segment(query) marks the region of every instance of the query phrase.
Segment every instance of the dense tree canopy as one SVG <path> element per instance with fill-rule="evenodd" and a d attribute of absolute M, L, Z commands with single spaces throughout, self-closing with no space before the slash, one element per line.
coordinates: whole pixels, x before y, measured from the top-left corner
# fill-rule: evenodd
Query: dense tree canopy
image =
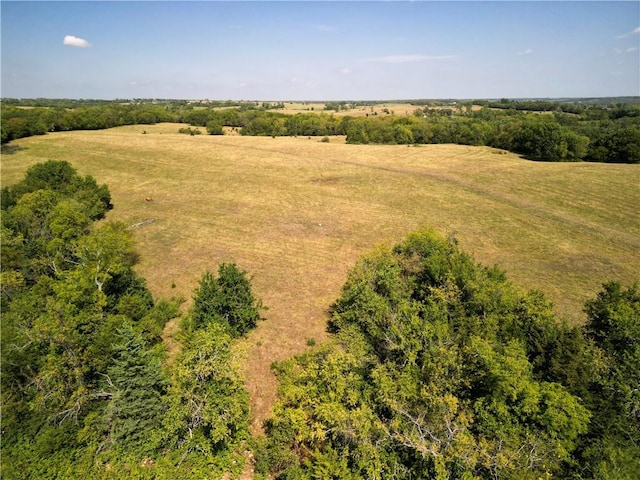
<path fill-rule="evenodd" d="M 179 301 L 154 300 L 144 282 L 133 270 L 137 257 L 129 231 L 122 223 L 105 222 L 97 226 L 92 221 L 102 218 L 111 205 L 107 186 L 98 186 L 92 177 L 80 177 L 68 163 L 52 161 L 30 167 L 23 181 L 2 190 L 2 328 L 2 476 L 8 478 L 167 478 L 193 478 L 239 471 L 243 463 L 241 442 L 246 439 L 248 426 L 248 399 L 240 377 L 231 365 L 230 331 L 244 333 L 257 318 L 247 309 L 261 304 L 251 296 L 248 278 L 232 264 L 221 267 L 221 286 L 216 297 L 217 305 L 224 305 L 223 316 L 235 329 L 213 322 L 184 329 L 183 349 L 169 372 L 163 365 L 164 355 L 161 333 L 166 322 L 179 315 Z"/>
<path fill-rule="evenodd" d="M 588 478 L 600 471 L 600 478 L 622 478 L 638 465 L 637 389 L 640 354 L 636 346 L 638 322 L 637 291 L 610 285 L 589 308 L 591 321 L 585 331 L 557 322 L 550 305 L 539 292 L 521 293 L 506 280 L 503 272 L 477 264 L 459 248 L 428 230 L 411 235 L 392 250 L 382 248 L 363 258 L 351 272 L 338 301 L 333 305 L 329 325 L 336 338 L 315 351 L 279 364 L 276 369 L 281 382 L 280 399 L 267 425 L 268 439 L 262 449 L 260 467 L 273 472 L 279 478 L 538 478 L 549 476 Z M 618 338 L 629 348 L 620 360 L 612 358 L 595 335 L 604 327 L 607 340 Z M 599 450 L 595 444 L 615 452 L 615 458 Z M 609 407 L 619 412 L 613 417 L 606 412 Z"/>

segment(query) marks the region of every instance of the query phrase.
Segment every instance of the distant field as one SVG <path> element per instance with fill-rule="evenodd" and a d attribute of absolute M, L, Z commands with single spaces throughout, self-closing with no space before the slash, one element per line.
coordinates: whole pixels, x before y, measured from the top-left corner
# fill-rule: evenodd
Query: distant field
<path fill-rule="evenodd" d="M 640 166 L 579 163 L 537 163 L 488 148 L 447 145 L 407 146 L 361 146 L 344 144 L 343 138 L 325 144 L 314 138 L 178 135 L 178 123 L 152 126 L 132 126 L 100 131 L 69 132 L 23 139 L 12 143 L 14 153 L 2 153 L 2 185 L 17 181 L 29 165 L 50 159 L 68 160 L 83 174 L 90 174 L 110 188 L 115 207 L 107 217 L 131 225 L 150 220 L 154 221 L 133 230 L 141 254 L 140 271 L 156 296 L 190 295 L 205 268 L 215 271 L 219 262 L 234 262 L 253 276 L 256 292 L 268 307 L 267 318 L 244 344 L 248 379 L 256 421 L 264 418 L 275 395 L 275 383 L 269 369 L 271 362 L 305 350 L 309 337 L 319 341 L 325 337 L 325 311 L 338 296 L 348 270 L 360 255 L 381 242 L 392 244 L 420 226 L 432 226 L 445 235 L 456 235 L 463 249 L 483 263 L 502 267 L 515 284 L 544 291 L 555 303 L 559 313 L 574 322 L 582 321 L 581 305 L 609 278 L 629 283 L 638 279 L 640 268 Z"/>
<path fill-rule="evenodd" d="M 331 110 L 325 110 L 326 103 L 312 102 L 304 102 L 300 103 L 288 102 L 284 102 L 284 109 L 274 109 L 273 111 L 287 114 L 306 113 L 331 113 L 340 116 L 344 116 L 361 117 L 369 115 L 385 115 L 387 110 L 398 116 L 412 115 L 415 110 L 420 107 L 406 103 L 393 103 L 377 104 L 369 106 L 360 106 L 350 109 L 337 111 Z"/>

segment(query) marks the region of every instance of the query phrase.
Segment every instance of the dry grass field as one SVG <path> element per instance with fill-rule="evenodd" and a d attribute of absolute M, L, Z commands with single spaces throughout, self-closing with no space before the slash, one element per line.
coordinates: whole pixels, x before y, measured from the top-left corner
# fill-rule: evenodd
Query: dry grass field
<path fill-rule="evenodd" d="M 151 221 L 133 230 L 141 257 L 139 270 L 156 296 L 190 296 L 204 270 L 216 271 L 219 262 L 234 262 L 252 275 L 255 291 L 269 308 L 263 321 L 241 347 L 257 430 L 275 396 L 276 387 L 269 364 L 307 349 L 307 339 L 325 339 L 325 313 L 338 294 L 349 269 L 360 255 L 381 243 L 393 244 L 415 229 L 430 225 L 445 235 L 455 235 L 463 248 L 481 262 L 503 268 L 515 284 L 544 291 L 555 303 L 559 314 L 575 322 L 582 321 L 581 305 L 609 278 L 631 284 L 640 273 L 640 166 L 579 163 L 537 163 L 488 148 L 447 145 L 411 146 L 347 146 L 342 139 L 323 144 L 319 139 L 191 135 L 177 134 L 177 123 L 52 134 L 15 141 L 13 151 L 2 155 L 2 185 L 17 181 L 31 164 L 49 159 L 68 160 L 83 174 L 89 174 L 109 186 L 115 207 L 107 217 L 130 225 Z"/>
<path fill-rule="evenodd" d="M 288 114 L 305 113 L 324 113 L 333 114 L 337 116 L 363 117 L 369 115 L 383 115 L 392 112 L 397 116 L 401 116 L 412 115 L 415 110 L 420 107 L 406 103 L 391 103 L 377 104 L 369 106 L 361 106 L 337 112 L 333 110 L 325 110 L 325 103 L 315 102 L 304 102 L 300 103 L 292 102 L 284 102 L 284 109 L 275 109 L 271 111 Z"/>

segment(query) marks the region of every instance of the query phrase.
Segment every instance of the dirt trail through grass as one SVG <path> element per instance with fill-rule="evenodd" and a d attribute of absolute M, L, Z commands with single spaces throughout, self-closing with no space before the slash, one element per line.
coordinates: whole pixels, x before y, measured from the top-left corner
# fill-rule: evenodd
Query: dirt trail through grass
<path fill-rule="evenodd" d="M 454 234 L 463 248 L 485 264 L 500 266 L 516 284 L 544 291 L 556 304 L 560 313 L 579 323 L 582 305 L 607 279 L 634 282 L 640 269 L 640 219 L 638 215 L 640 165 L 552 164 L 530 162 L 488 148 L 444 145 L 414 147 L 346 145 L 337 138 L 326 144 L 317 139 L 226 136 L 189 136 L 177 134 L 178 124 L 165 124 L 148 127 L 124 127 L 102 131 L 61 133 L 19 140 L 16 152 L 2 157 L 2 183 L 16 181 L 31 163 L 52 159 L 69 160 L 83 174 L 90 174 L 110 188 L 115 207 L 107 217 L 132 225 L 156 219 L 133 229 L 141 259 L 138 268 L 156 297 L 182 296 L 188 299 L 205 269 L 216 271 L 220 262 L 234 262 L 253 277 L 254 289 L 268 307 L 265 320 L 237 347 L 251 397 L 254 431 L 258 433 L 276 396 L 277 383 L 270 369 L 271 363 L 308 350 L 307 342 L 325 340 L 326 311 L 339 294 L 348 271 L 360 255 L 382 242 L 393 244 L 418 227 L 432 226 L 445 235 Z M 177 348 L 171 323 L 164 332 L 170 352 Z"/>

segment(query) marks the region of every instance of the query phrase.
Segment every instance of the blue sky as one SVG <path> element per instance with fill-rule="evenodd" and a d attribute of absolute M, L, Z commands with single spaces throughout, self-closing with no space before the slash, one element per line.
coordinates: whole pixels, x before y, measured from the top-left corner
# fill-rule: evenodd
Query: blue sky
<path fill-rule="evenodd" d="M 172 1 L 118 2 L 1 2 L 1 93 L 2 97 L 99 98 L 156 98 L 258 100 L 342 100 L 438 98 L 569 97 L 640 95 L 640 2 L 531 2 L 393 1 L 385 2 L 317 1 L 203 2 Z"/>

